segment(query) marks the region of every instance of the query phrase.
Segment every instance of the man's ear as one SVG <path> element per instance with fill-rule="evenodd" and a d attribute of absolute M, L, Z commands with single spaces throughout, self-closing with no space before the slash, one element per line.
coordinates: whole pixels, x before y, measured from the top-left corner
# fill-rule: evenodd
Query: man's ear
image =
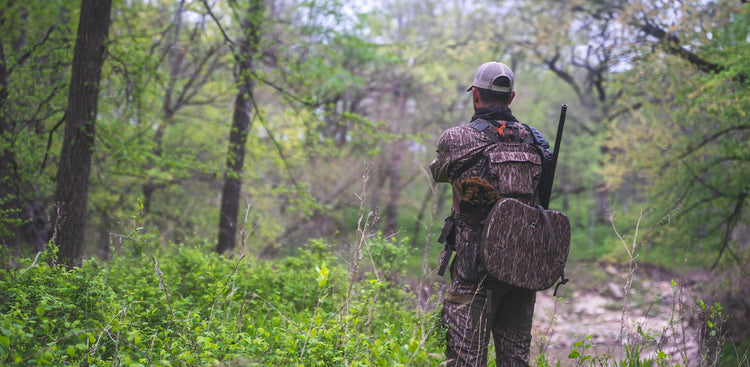
<path fill-rule="evenodd" d="M 481 101 L 477 89 L 474 87 L 472 87 L 473 102 L 475 106 Z"/>
<path fill-rule="evenodd" d="M 512 91 L 510 97 L 508 101 L 508 105 L 510 105 L 514 98 L 516 94 L 516 90 Z"/>

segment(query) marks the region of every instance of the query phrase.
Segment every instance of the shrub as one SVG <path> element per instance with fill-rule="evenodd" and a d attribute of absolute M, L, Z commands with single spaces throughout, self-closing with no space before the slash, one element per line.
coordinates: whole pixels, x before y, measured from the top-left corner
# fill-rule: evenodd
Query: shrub
<path fill-rule="evenodd" d="M 0 270 L 0 365 L 71 364 L 98 365 L 197 365 L 221 363 L 243 365 L 334 365 L 345 364 L 363 366 L 399 365 L 439 365 L 442 353 L 433 314 L 422 314 L 406 293 L 391 289 L 382 297 L 384 282 L 367 276 L 355 282 L 350 300 L 346 299 L 349 283 L 348 268 L 335 259 L 320 241 L 313 241 L 297 255 L 276 261 L 251 261 L 244 256 L 232 257 L 219 256 L 202 248 L 176 245 L 163 249 L 142 248 L 104 263 L 90 260 L 74 270 L 52 265 L 57 250 L 52 246 L 35 259 L 21 259 L 14 268 Z"/>

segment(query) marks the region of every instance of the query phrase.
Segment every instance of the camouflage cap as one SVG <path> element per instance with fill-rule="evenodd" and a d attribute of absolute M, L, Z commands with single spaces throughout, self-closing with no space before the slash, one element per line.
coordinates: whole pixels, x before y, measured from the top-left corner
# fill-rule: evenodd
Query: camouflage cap
<path fill-rule="evenodd" d="M 470 91 L 474 87 L 490 90 L 498 92 L 509 93 L 513 91 L 514 83 L 514 75 L 511 69 L 506 64 L 495 61 L 485 63 L 480 66 L 475 74 L 472 86 L 466 91 Z M 500 77 L 507 77 L 510 82 L 509 86 L 495 85 L 495 81 Z"/>

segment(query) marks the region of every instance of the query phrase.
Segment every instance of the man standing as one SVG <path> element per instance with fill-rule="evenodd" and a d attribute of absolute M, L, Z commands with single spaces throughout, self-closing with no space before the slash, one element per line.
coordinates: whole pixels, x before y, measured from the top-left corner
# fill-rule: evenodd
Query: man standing
<path fill-rule="evenodd" d="M 513 116 L 509 107 L 515 96 L 513 71 L 501 62 L 488 62 L 478 68 L 471 88 L 475 112 L 470 123 L 448 129 L 439 138 L 437 156 L 430 166 L 434 181 L 450 183 L 453 189 L 453 212 L 447 221 L 441 239 L 449 232 L 446 248 L 441 256 L 443 270 L 455 249 L 456 254 L 450 269 L 451 284 L 444 298 L 442 319 L 447 329 L 447 366 L 486 366 L 490 333 L 494 340 L 496 352 L 496 365 L 504 367 L 527 366 L 530 356 L 531 331 L 536 291 L 512 286 L 489 276 L 480 257 L 480 242 L 483 221 L 496 201 L 510 196 L 532 206 L 540 204 L 536 191 L 542 168 L 541 163 L 548 150 L 540 149 L 531 128 L 522 124 Z M 513 151 L 508 154 L 485 155 L 485 150 L 496 143 Z"/>

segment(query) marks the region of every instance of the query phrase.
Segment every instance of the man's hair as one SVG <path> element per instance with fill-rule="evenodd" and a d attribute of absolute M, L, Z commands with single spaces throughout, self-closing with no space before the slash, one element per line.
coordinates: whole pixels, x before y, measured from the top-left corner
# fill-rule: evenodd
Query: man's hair
<path fill-rule="evenodd" d="M 492 105 L 508 105 L 511 97 L 511 93 L 499 92 L 481 88 L 475 87 L 478 92 L 480 98 L 485 104 Z M 501 76 L 493 81 L 493 85 L 502 86 L 506 87 L 510 86 L 510 81 L 506 76 Z"/>

